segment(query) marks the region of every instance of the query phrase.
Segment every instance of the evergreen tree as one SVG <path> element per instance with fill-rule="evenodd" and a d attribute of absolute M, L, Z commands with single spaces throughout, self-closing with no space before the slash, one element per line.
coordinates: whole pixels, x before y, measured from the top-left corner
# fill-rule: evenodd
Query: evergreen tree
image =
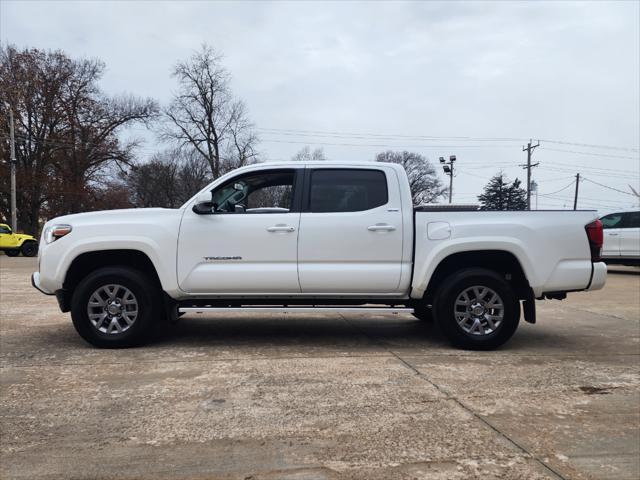
<path fill-rule="evenodd" d="M 513 182 L 509 182 L 508 178 L 501 172 L 494 176 L 485 187 L 483 193 L 477 197 L 481 204 L 481 210 L 526 210 L 526 190 L 522 188 L 520 180 L 516 178 Z"/>

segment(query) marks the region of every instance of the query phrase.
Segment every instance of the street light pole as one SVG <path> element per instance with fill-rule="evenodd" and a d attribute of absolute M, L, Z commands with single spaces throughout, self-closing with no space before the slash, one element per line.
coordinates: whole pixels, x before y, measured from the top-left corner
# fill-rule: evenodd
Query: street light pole
<path fill-rule="evenodd" d="M 439 160 L 443 167 L 445 174 L 450 176 L 449 197 L 449 203 L 452 203 L 453 187 L 454 165 L 456 159 L 456 155 L 451 155 L 446 163 L 444 157 L 439 157 Z"/>
<path fill-rule="evenodd" d="M 14 233 L 17 229 L 16 194 L 16 167 L 15 146 L 14 123 L 13 112 L 11 107 L 9 105 L 10 135 L 10 156 L 11 198 L 10 202 L 11 216 L 11 227 Z"/>

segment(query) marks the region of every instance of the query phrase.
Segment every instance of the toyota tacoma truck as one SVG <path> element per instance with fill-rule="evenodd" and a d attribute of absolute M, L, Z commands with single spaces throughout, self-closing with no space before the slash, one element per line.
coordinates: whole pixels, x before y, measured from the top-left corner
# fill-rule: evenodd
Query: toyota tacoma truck
<path fill-rule="evenodd" d="M 311 312 L 412 313 L 419 319 L 435 321 L 446 337 L 456 346 L 472 349 L 491 349 L 500 346 L 514 334 L 522 313 L 525 321 L 535 323 L 535 299 L 564 299 L 568 292 L 602 289 L 606 279 L 606 266 L 599 259 L 603 238 L 602 225 L 595 211 L 488 211 L 452 206 L 414 206 L 407 175 L 400 165 L 380 163 L 291 162 L 254 164 L 223 175 L 177 209 L 154 208 L 104 211 L 64 216 L 48 221 L 43 230 L 37 268 L 31 283 L 43 293 L 56 295 L 62 312 L 69 312 L 79 336 L 99 348 L 139 345 L 149 338 L 151 327 L 163 320 L 175 320 L 180 314 L 235 311 L 268 312 Z"/>

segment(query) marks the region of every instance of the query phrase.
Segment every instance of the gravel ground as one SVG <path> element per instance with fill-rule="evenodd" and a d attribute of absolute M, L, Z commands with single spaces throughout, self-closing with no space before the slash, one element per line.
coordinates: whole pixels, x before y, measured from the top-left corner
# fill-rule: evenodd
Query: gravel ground
<path fill-rule="evenodd" d="M 537 325 L 522 324 L 509 344 L 495 352 L 468 352 L 451 349 L 434 327 L 408 316 L 220 315 L 207 319 L 185 316 L 145 348 L 113 351 L 92 349 L 77 336 L 67 314 L 60 313 L 55 300 L 32 289 L 28 275 L 37 267 L 34 259 L 0 257 L 0 478 L 294 479 L 338 479 L 589 478 L 640 479 L 640 269 L 613 267 L 604 291 L 570 294 L 568 300 L 539 302 Z"/>

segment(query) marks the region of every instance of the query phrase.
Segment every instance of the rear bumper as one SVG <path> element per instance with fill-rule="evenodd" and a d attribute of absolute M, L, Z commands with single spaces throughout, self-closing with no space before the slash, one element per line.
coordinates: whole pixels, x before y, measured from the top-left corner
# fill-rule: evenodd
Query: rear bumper
<path fill-rule="evenodd" d="M 591 281 L 587 289 L 589 291 L 594 290 L 598 290 L 603 288 L 606 282 L 607 272 L 607 265 L 603 262 L 593 263 L 593 270 L 592 274 Z"/>

